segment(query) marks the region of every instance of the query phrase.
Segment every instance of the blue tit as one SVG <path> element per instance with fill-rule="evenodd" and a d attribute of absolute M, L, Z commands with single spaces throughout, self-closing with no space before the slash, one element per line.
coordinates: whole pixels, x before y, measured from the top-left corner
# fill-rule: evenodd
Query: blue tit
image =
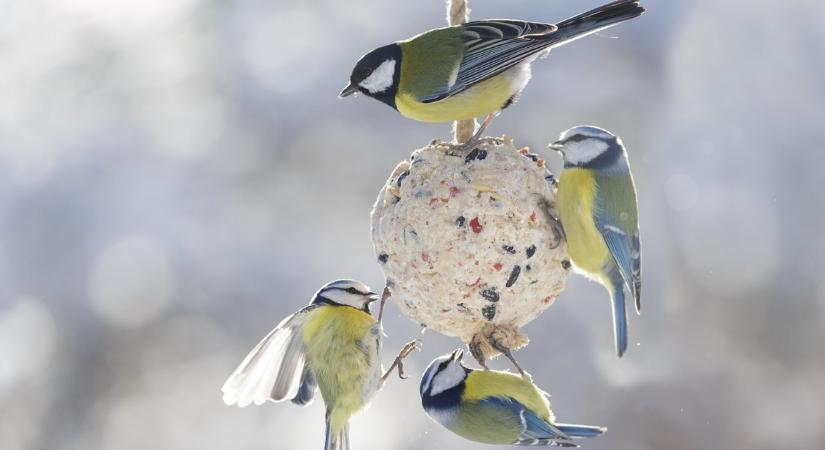
<path fill-rule="evenodd" d="M 370 401 L 396 365 L 403 378 L 401 362 L 416 346 L 416 342 L 408 343 L 390 369 L 382 375 L 380 352 L 382 335 L 380 325 L 370 313 L 369 304 L 381 298 L 360 281 L 344 279 L 328 283 L 317 292 L 309 305 L 280 322 L 247 356 L 222 387 L 224 402 L 229 405 L 236 404 L 242 408 L 250 404 L 260 405 L 269 400 L 277 402 L 289 400 L 298 405 L 308 405 L 313 399 L 319 389 L 326 408 L 325 450 L 346 450 L 350 448 L 348 419 Z"/>
<path fill-rule="evenodd" d="M 641 272 L 641 256 L 636 191 L 625 148 L 620 138 L 600 128 L 589 126 L 579 126 L 566 131 L 550 147 L 562 153 L 564 164 L 558 186 L 558 205 L 561 223 L 566 237 L 570 259 L 575 269 L 589 278 L 601 284 L 609 291 L 612 303 L 616 353 L 621 357 L 627 348 L 628 335 L 625 302 L 625 289 L 632 295 L 638 313 L 640 309 Z"/>
<path fill-rule="evenodd" d="M 531 78 L 531 62 L 556 47 L 641 15 L 644 11 L 637 0 L 618 0 L 555 24 L 538 23 L 515 20 L 487 20 L 470 22 L 460 25 L 430 30 L 410 38 L 375 49 L 362 57 L 352 71 L 348 85 L 339 93 L 340 98 L 359 93 L 380 101 L 395 109 L 403 116 L 414 120 L 428 122 L 447 122 L 457 120 L 466 120 L 485 115 L 487 119 L 476 134 L 480 134 L 495 114 L 513 103 Z"/>
<path fill-rule="evenodd" d="M 520 376 L 507 372 L 484 370 L 475 370 L 465 367 L 462 362 L 463 351 L 459 349 L 450 354 L 443 356 L 432 361 L 422 377 L 420 391 L 423 408 L 432 419 L 454 433 L 468 440 L 489 444 L 514 445 L 535 445 L 569 447 L 578 447 L 570 440 L 598 436 L 605 432 L 606 428 L 593 426 L 562 424 L 556 423 L 546 394 L 535 386 L 527 374 Z"/>

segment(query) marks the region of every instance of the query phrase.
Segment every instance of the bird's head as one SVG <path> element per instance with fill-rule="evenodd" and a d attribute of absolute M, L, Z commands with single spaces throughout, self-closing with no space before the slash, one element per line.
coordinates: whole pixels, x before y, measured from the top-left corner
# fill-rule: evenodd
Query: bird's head
<path fill-rule="evenodd" d="M 369 287 L 360 281 L 348 279 L 339 279 L 331 282 L 322 287 L 314 296 L 313 303 L 318 303 L 335 305 L 340 306 L 349 306 L 363 311 L 369 313 L 369 305 L 373 302 L 381 298 L 379 294 L 371 291 Z"/>
<path fill-rule="evenodd" d="M 451 353 L 435 359 L 430 364 L 422 377 L 420 388 L 420 393 L 423 398 L 431 398 L 453 389 L 463 383 L 470 371 L 462 364 L 463 350 L 458 349 Z"/>
<path fill-rule="evenodd" d="M 621 147 L 621 142 L 619 138 L 606 130 L 593 126 L 577 126 L 563 132 L 558 140 L 549 145 L 550 148 L 560 152 L 566 165 L 573 166 L 579 166 L 586 165 L 595 160 L 617 146 Z"/>
<path fill-rule="evenodd" d="M 359 92 L 383 102 L 395 108 L 395 97 L 400 79 L 402 48 L 396 43 L 375 49 L 360 58 L 352 72 L 348 85 L 340 92 L 339 97 L 343 98 Z"/>

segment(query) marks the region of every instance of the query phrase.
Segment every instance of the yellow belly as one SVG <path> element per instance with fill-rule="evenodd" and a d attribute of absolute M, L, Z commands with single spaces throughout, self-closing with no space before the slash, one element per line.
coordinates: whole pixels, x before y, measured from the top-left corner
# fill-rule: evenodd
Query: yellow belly
<path fill-rule="evenodd" d="M 377 345 L 378 337 L 373 328 L 376 322 L 372 316 L 354 308 L 337 306 L 323 306 L 313 311 L 305 324 L 303 335 L 307 348 L 306 356 L 308 365 L 314 374 L 323 400 L 331 415 L 332 428 L 335 434 L 347 422 L 350 416 L 362 408 L 369 399 L 369 387 L 375 385 L 376 391 L 381 369 Z"/>
<path fill-rule="evenodd" d="M 467 120 L 499 111 L 512 96 L 517 93 L 509 76 L 505 73 L 481 82 L 458 94 L 433 103 L 420 103 L 414 95 L 401 93 L 396 97 L 396 107 L 403 116 L 414 120 L 426 122 L 447 122 L 457 120 Z"/>
<path fill-rule="evenodd" d="M 562 171 L 559 183 L 558 197 L 560 217 L 566 236 L 569 255 L 574 266 L 582 272 L 592 278 L 601 281 L 601 271 L 610 259 L 609 250 L 593 219 L 593 210 L 597 192 L 597 186 L 591 170 L 580 168 L 567 168 Z"/>

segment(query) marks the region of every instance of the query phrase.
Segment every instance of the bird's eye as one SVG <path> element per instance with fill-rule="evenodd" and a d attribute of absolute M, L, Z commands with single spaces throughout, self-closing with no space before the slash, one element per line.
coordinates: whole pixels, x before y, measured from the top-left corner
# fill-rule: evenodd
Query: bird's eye
<path fill-rule="evenodd" d="M 357 294 L 362 294 L 359 290 L 354 287 L 351 287 L 345 290 L 349 293 L 359 295 Z"/>
<path fill-rule="evenodd" d="M 371 72 L 371 70 L 361 69 L 355 71 L 352 78 L 355 80 L 363 80 L 367 78 Z"/>
<path fill-rule="evenodd" d="M 580 142 L 588 138 L 584 135 L 578 134 L 571 136 L 564 141 L 567 142 Z"/>

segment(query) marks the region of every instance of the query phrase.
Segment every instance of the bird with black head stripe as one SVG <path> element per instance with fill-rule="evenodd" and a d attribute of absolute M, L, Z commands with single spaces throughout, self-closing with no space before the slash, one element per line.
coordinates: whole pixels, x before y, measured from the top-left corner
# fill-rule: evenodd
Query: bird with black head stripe
<path fill-rule="evenodd" d="M 476 21 L 454 26 L 430 30 L 408 39 L 377 48 L 363 56 L 352 71 L 348 85 L 340 92 L 340 98 L 359 93 L 389 105 L 405 117 L 423 122 L 447 122 L 487 116 L 475 135 L 465 146 L 470 146 L 476 141 L 495 115 L 516 100 L 531 78 L 531 63 L 551 49 L 641 15 L 645 11 L 638 0 L 618 0 L 555 24 L 503 19 Z"/>

